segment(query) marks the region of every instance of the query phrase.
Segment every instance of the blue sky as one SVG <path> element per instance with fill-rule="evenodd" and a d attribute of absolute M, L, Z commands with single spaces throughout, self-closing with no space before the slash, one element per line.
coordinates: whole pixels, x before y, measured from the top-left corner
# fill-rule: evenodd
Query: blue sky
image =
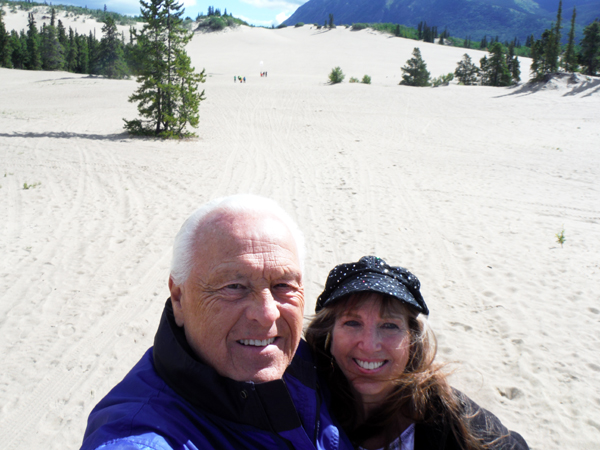
<path fill-rule="evenodd" d="M 299 6 L 307 2 L 307 0 L 213 0 L 208 1 L 202 0 L 179 0 L 184 4 L 185 10 L 184 17 L 188 16 L 194 19 L 198 13 L 206 13 L 209 6 L 213 6 L 222 12 L 226 9 L 236 17 L 240 18 L 253 25 L 264 26 L 278 25 L 290 16 Z M 95 9 L 103 9 L 105 4 L 108 10 L 123 14 L 138 15 L 140 10 L 139 0 L 58 0 L 51 3 L 73 5 Z"/>

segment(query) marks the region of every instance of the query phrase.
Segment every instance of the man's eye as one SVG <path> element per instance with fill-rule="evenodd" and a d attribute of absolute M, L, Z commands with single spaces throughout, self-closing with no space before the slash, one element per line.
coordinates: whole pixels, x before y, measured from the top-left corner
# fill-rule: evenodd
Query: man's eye
<path fill-rule="evenodd" d="M 244 287 L 243 285 L 238 283 L 233 283 L 235 284 L 230 284 L 226 286 L 227 289 L 231 289 L 236 290 L 243 289 Z"/>

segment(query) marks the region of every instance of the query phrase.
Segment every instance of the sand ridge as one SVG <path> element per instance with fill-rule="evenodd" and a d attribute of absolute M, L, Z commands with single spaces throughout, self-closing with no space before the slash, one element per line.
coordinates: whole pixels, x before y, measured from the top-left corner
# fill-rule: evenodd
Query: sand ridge
<path fill-rule="evenodd" d="M 552 90 L 451 86 L 433 89 L 398 86 L 400 68 L 418 44 L 433 76 L 452 71 L 465 50 L 388 37 L 368 30 L 320 32 L 309 26 L 276 30 L 243 28 L 225 33 L 196 35 L 188 48 L 194 64 L 208 73 L 198 138 L 179 142 L 129 138 L 122 130 L 122 117 L 133 118 L 137 110 L 126 98 L 137 87 L 134 80 L 110 80 L 62 72 L 35 72 L 0 69 L 0 203 L 5 214 L 0 217 L 0 356 L 0 429 L 4 448 L 79 448 L 89 411 L 150 347 L 166 297 L 172 239 L 182 222 L 195 207 L 213 197 L 249 191 L 276 199 L 296 218 L 307 237 L 306 314 L 310 314 L 330 268 L 371 253 L 408 268 L 420 278 L 443 360 L 457 363 L 453 383 L 524 436 L 533 449 L 562 448 L 594 449 L 600 437 L 599 354 L 600 231 L 599 176 L 600 98 L 594 80 L 576 86 L 562 85 Z M 327 85 L 327 74 L 338 64 L 348 76 L 372 75 L 373 85 Z M 554 235 L 564 228 L 567 240 L 561 249 Z M 233 75 L 247 76 L 247 84 L 233 83 Z M 22 185 L 42 183 L 27 190 Z"/>

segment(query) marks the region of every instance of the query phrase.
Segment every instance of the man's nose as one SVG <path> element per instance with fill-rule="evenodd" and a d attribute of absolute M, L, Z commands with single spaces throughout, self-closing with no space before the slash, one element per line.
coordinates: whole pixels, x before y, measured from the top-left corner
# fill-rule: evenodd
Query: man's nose
<path fill-rule="evenodd" d="M 280 317 L 280 313 L 277 302 L 268 288 L 265 288 L 257 293 L 250 306 L 247 315 L 250 320 L 256 320 L 260 325 L 265 327 L 270 326 Z"/>

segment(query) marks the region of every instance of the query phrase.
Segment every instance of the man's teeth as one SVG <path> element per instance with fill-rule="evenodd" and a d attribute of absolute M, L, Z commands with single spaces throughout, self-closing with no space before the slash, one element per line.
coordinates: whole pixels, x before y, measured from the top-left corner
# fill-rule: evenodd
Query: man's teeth
<path fill-rule="evenodd" d="M 354 360 L 362 369 L 372 370 L 376 369 L 382 366 L 385 362 L 386 361 L 374 362 L 367 362 L 356 359 Z"/>
<path fill-rule="evenodd" d="M 275 338 L 273 338 L 275 337 L 263 340 L 246 339 L 237 341 L 243 345 L 250 346 L 266 346 L 271 344 L 274 342 Z"/>

